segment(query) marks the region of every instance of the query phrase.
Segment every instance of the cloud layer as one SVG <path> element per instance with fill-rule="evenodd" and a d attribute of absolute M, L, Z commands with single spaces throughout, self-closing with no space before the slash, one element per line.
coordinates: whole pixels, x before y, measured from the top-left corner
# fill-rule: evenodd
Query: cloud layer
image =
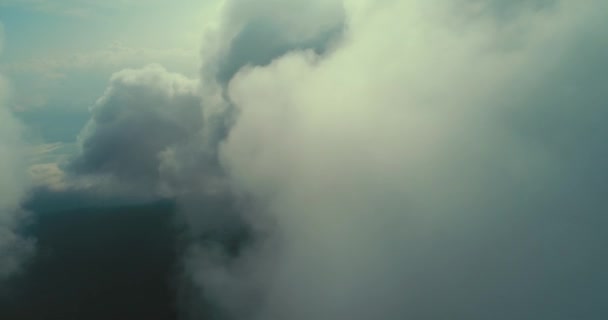
<path fill-rule="evenodd" d="M 221 83 L 226 84 L 239 69 L 247 65 L 267 65 L 274 59 L 291 50 L 312 49 L 318 53 L 323 53 L 328 50 L 332 40 L 336 40 L 342 31 L 344 15 L 343 8 L 340 1 L 293 1 L 289 2 L 278 0 L 254 1 L 222 1 L 216 21 L 206 30 L 205 37 L 206 41 L 203 45 L 203 76 L 214 76 Z M 263 38 L 264 44 L 259 44 Z M 309 22 L 315 20 L 314 24 Z"/>
<path fill-rule="evenodd" d="M 142 191 L 156 193 L 160 187 L 160 167 L 164 152 L 168 152 L 170 148 L 181 143 L 186 143 L 189 138 L 201 129 L 202 119 L 197 81 L 188 79 L 178 74 L 168 72 L 159 65 L 151 65 L 140 70 L 127 69 L 114 74 L 106 91 L 92 109 L 92 117 L 79 136 L 80 154 L 68 166 L 69 171 L 77 175 L 101 176 L 114 180 L 118 180 L 120 184 L 129 186 L 134 192 Z"/>

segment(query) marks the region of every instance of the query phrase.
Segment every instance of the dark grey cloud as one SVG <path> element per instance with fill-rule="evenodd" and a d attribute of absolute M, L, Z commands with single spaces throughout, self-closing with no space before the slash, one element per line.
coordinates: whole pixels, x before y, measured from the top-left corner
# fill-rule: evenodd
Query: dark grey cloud
<path fill-rule="evenodd" d="M 242 68 L 246 66 L 262 66 L 267 65 L 275 59 L 291 51 L 298 50 L 312 50 L 319 54 L 325 53 L 342 33 L 346 22 L 343 7 L 341 1 L 294 1 L 290 2 L 273 0 L 255 1 L 235 1 L 229 0 L 223 2 L 217 27 L 207 31 L 206 41 L 203 46 L 203 78 L 214 78 L 221 84 L 225 85 Z"/>
<path fill-rule="evenodd" d="M 92 117 L 79 136 L 80 154 L 68 164 L 67 171 L 79 175 L 106 175 L 117 179 L 124 183 L 143 188 L 158 188 L 162 153 L 171 147 L 185 141 L 201 129 L 202 123 L 201 101 L 198 92 L 198 83 L 180 75 L 168 72 L 158 65 L 152 65 L 140 70 L 124 70 L 113 75 L 107 90 L 92 109 Z"/>
<path fill-rule="evenodd" d="M 277 58 L 293 50 L 313 50 L 316 54 L 321 54 L 325 53 L 332 42 L 338 39 L 343 27 L 339 20 L 337 24 L 323 31 L 319 34 L 309 39 L 304 38 L 298 41 L 291 42 L 284 30 L 271 19 L 258 18 L 247 23 L 231 42 L 228 54 L 221 59 L 216 77 L 220 83 L 228 83 L 237 72 L 244 66 L 263 66 L 267 65 Z"/>
<path fill-rule="evenodd" d="M 207 110 L 205 114 L 205 123 L 207 127 L 203 134 L 207 149 L 217 150 L 219 143 L 224 140 L 231 128 L 237 115 L 226 93 L 226 87 L 237 72 L 245 67 L 265 66 L 284 55 L 294 51 L 309 50 L 319 55 L 327 54 L 339 40 L 346 27 L 346 17 L 342 1 L 335 0 L 327 1 L 293 1 L 289 2 L 280 0 L 246 1 L 224 0 L 221 4 L 216 17 L 205 30 L 202 48 L 201 79 L 204 105 Z"/>

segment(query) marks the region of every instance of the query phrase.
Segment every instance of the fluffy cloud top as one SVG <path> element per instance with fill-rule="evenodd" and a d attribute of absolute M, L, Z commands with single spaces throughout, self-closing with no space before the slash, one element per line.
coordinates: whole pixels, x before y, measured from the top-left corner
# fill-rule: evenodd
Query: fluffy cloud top
<path fill-rule="evenodd" d="M 161 160 L 161 154 L 173 146 L 183 142 L 200 129 L 202 125 L 202 117 L 197 82 L 167 71 L 159 65 L 151 65 L 140 70 L 126 69 L 113 75 L 108 88 L 92 109 L 92 118 L 79 136 L 80 154 L 68 166 L 69 171 L 75 174 L 109 176 L 134 187 L 155 189 L 159 183 Z"/>

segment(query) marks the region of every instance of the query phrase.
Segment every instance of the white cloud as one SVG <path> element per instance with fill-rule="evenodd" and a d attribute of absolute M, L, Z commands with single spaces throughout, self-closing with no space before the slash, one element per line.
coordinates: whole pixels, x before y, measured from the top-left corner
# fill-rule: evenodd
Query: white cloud
<path fill-rule="evenodd" d="M 606 205 L 602 197 L 594 193 L 606 183 L 596 182 L 595 175 L 606 176 L 599 137 L 606 137 L 607 131 L 593 122 L 607 113 L 598 106 L 607 98 L 601 86 L 608 84 L 606 77 L 588 66 L 602 62 L 601 53 L 608 53 L 608 45 L 599 34 L 605 27 L 607 8 L 603 1 L 555 2 L 547 7 L 522 5 L 507 18 L 496 11 L 478 10 L 468 0 L 452 4 L 440 1 L 347 1 L 347 31 L 340 46 L 323 58 L 309 51 L 289 54 L 269 65 L 244 69 L 230 82 L 230 98 L 239 110 L 237 119 L 222 150 L 222 156 L 237 189 L 251 195 L 276 224 L 270 250 L 255 248 L 248 255 L 217 268 L 236 280 L 236 286 L 213 286 L 214 278 L 199 278 L 204 288 L 217 290 L 216 298 L 233 313 L 249 305 L 252 280 L 265 295 L 258 307 L 239 315 L 244 319 L 365 319 L 444 318 L 467 319 L 508 318 L 529 319 L 553 315 L 556 309 L 562 316 L 589 304 L 597 311 L 601 304 L 592 292 L 574 303 L 568 286 L 594 285 L 577 277 L 580 270 L 599 264 L 600 245 L 606 238 L 594 226 L 576 224 L 577 219 L 595 220 Z M 555 286 L 562 292 L 544 300 L 532 292 L 544 292 Z M 577 60 L 584 52 L 595 52 L 589 61 Z M 579 218 L 571 217 L 569 209 L 578 212 Z M 267 267 L 272 258 L 278 261 L 274 267 Z M 572 259 L 578 261 L 577 265 L 563 264 Z M 571 190 L 575 180 L 580 190 Z"/>
<path fill-rule="evenodd" d="M 24 143 L 21 138 L 22 132 L 22 127 L 6 106 L 7 90 L 5 86 L 6 80 L 0 77 L 0 279 L 11 275 L 20 269 L 23 258 L 32 252 L 33 246 L 32 242 L 19 236 L 17 232 L 22 214 L 20 204 L 28 183 L 23 157 L 25 156 Z M 0 23 L 0 51 L 2 42 L 2 27 Z"/>
<path fill-rule="evenodd" d="M 79 135 L 79 153 L 68 163 L 68 171 L 76 175 L 104 177 L 116 181 L 125 186 L 124 192 L 156 194 L 161 186 L 161 177 L 167 152 L 185 143 L 201 130 L 203 120 L 198 83 L 179 74 L 169 72 L 159 65 L 150 65 L 140 69 L 126 69 L 114 74 L 106 91 L 91 110 L 92 117 Z"/>

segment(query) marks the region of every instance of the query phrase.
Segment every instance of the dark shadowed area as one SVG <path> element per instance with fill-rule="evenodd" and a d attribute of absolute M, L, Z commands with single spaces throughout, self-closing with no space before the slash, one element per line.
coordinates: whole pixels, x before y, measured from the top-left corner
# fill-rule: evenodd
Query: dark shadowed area
<path fill-rule="evenodd" d="M 106 196 L 79 189 L 55 191 L 44 188 L 33 189 L 24 207 L 33 214 L 21 233 L 36 239 L 36 258 L 29 261 L 22 272 L 2 283 L 0 287 L 0 312 L 2 320 L 77 319 L 147 319 L 154 320 L 183 319 L 205 319 L 216 313 L 197 288 L 181 280 L 185 266 L 179 257 L 184 255 L 186 244 L 196 239 L 229 255 L 237 255 L 250 241 L 248 232 L 242 223 L 235 220 L 231 223 L 220 222 L 213 228 L 194 233 L 184 231 L 186 222 L 175 216 L 178 206 L 173 200 L 158 200 L 138 203 L 132 199 L 113 196 Z M 231 215 L 232 206 L 229 199 L 200 199 L 206 206 L 199 206 L 201 213 L 222 211 L 226 217 Z"/>
<path fill-rule="evenodd" d="M 12 279 L 0 289 L 0 311 L 3 319 L 19 320 L 38 319 L 144 319 L 156 320 L 176 319 L 175 283 L 172 277 L 176 267 L 176 236 L 172 215 L 175 206 L 170 202 L 165 201 L 148 204 L 97 208 L 86 208 L 42 213 L 35 215 L 35 221 L 29 228 L 29 232 L 38 239 L 38 257 L 31 262 L 24 273 Z"/>

